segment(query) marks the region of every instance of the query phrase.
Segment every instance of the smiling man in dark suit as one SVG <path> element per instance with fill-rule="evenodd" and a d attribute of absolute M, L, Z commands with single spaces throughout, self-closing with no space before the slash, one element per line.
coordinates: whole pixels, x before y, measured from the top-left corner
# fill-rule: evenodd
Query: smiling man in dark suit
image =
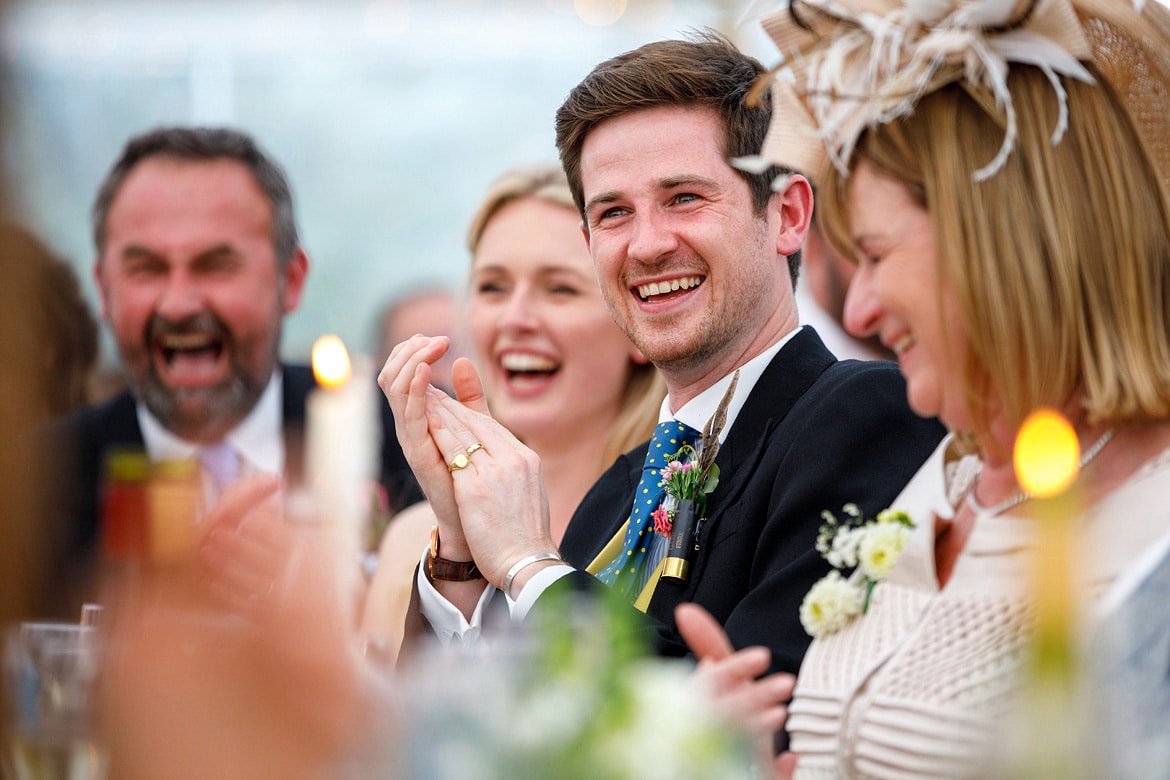
<path fill-rule="evenodd" d="M 59 513 L 73 528 L 69 545 L 85 556 L 93 551 L 97 540 L 103 474 L 109 454 L 119 449 L 143 450 L 151 461 L 200 459 L 221 483 L 249 473 L 297 473 L 306 397 L 315 382 L 308 367 L 281 364 L 278 357 L 283 318 L 299 306 L 308 272 L 308 260 L 299 243 L 290 189 L 283 172 L 247 135 L 237 130 L 175 127 L 155 130 L 130 140 L 101 186 L 92 212 L 97 255 L 93 273 L 100 294 L 101 314 L 113 333 L 130 389 L 103 405 L 86 409 L 56 427 L 62 460 L 56 466 L 70 470 Z M 420 498 L 390 428 L 384 442 L 382 479 L 402 506 Z"/>
<path fill-rule="evenodd" d="M 526 614 L 555 582 L 604 583 L 619 588 L 655 621 L 659 651 L 672 656 L 688 652 L 674 624 L 674 607 L 685 600 L 703 605 L 724 626 L 735 646 L 762 645 L 772 650 L 772 670 L 796 671 L 809 640 L 798 620 L 799 604 L 809 588 L 828 568 L 814 548 L 822 512 L 856 502 L 868 517 L 887 506 L 941 437 L 942 427 L 910 412 L 898 368 L 889 362 L 837 361 L 810 327 L 800 328 L 794 297 L 800 252 L 814 208 L 810 185 L 802 175 L 774 169 L 755 175 L 733 167 L 730 160 L 758 153 L 770 118 L 768 106 L 749 108 L 744 99 L 763 68 L 717 35 L 654 43 L 601 64 L 572 91 L 557 115 L 557 145 L 579 208 L 601 288 L 612 316 L 664 376 L 669 392 L 659 421 L 668 429 L 702 431 L 727 396 L 726 423 L 718 436 L 719 483 L 707 497 L 705 516 L 685 543 L 690 569 L 686 578 L 662 578 L 665 537 L 648 526 L 635 530 L 634 501 L 660 477 L 641 485 L 645 445 L 619 459 L 581 502 L 558 551 L 548 538 L 538 461 L 485 414 L 475 377 L 466 364 L 457 368 L 456 387 L 463 405 L 425 389 L 429 365 L 445 350 L 445 340 L 418 338 L 401 344 L 380 378 L 396 417 L 405 451 L 434 506 L 440 507 L 437 545 L 424 559 L 418 582 L 421 614 L 440 637 L 473 633 L 487 603 L 504 589 L 513 617 Z"/>

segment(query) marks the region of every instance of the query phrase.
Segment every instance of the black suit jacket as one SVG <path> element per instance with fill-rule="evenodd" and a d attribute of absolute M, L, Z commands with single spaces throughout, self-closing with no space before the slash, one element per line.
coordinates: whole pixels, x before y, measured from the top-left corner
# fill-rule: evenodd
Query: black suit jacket
<path fill-rule="evenodd" d="M 646 613 L 654 620 L 657 649 L 664 655 L 682 655 L 688 652 L 676 629 L 673 612 L 679 602 L 696 602 L 711 612 L 726 629 L 736 649 L 760 644 L 773 650 L 772 670 L 796 672 L 810 639 L 799 622 L 799 606 L 808 589 L 830 568 L 814 548 L 824 509 L 839 515 L 845 503 L 856 503 L 869 518 L 890 504 L 945 433 L 938 421 L 920 419 L 907 406 L 904 381 L 896 365 L 885 361 L 837 361 L 810 327 L 805 327 L 775 356 L 746 400 L 717 456 L 720 484 L 708 497 L 707 514 L 686 584 L 659 581 Z M 565 559 L 579 569 L 587 567 L 628 518 L 648 443 L 620 457 L 587 494 L 573 516 L 560 546 Z M 574 576 L 578 585 L 588 586 L 589 575 L 579 570 Z"/>
<path fill-rule="evenodd" d="M 49 431 L 51 460 L 47 473 L 55 475 L 55 495 L 50 498 L 50 515 L 66 566 L 75 566 L 93 556 L 98 542 L 103 473 L 107 456 L 118 449 L 143 449 L 144 441 L 137 419 L 135 399 L 128 390 L 103 404 L 86 408 L 54 424 Z M 303 466 L 303 439 L 306 399 L 316 383 L 310 367 L 283 364 L 282 425 L 285 449 L 286 472 L 293 481 L 300 477 Z M 422 494 L 399 447 L 389 406 L 381 402 L 380 420 L 382 435 L 379 481 L 386 488 L 392 509 L 396 511 L 422 499 Z"/>

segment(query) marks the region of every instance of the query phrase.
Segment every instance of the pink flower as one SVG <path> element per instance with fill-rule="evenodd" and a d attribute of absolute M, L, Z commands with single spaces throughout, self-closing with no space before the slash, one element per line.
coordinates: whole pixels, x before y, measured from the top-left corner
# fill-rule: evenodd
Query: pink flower
<path fill-rule="evenodd" d="M 664 537 L 669 538 L 672 526 L 672 519 L 668 511 L 664 507 L 660 506 L 650 514 L 654 522 L 654 531 Z"/>

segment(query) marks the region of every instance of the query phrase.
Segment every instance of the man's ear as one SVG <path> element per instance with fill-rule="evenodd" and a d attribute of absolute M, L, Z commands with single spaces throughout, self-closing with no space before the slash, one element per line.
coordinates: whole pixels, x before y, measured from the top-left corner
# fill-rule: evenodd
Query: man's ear
<path fill-rule="evenodd" d="M 778 254 L 785 256 L 792 255 L 802 247 L 809 230 L 813 212 L 813 198 L 811 186 L 804 176 L 797 174 L 792 174 L 783 190 L 773 194 L 768 207 L 775 210 L 779 218 L 779 228 L 776 247 Z"/>
<path fill-rule="evenodd" d="M 292 313 L 299 306 L 308 272 L 308 258 L 302 248 L 297 247 L 292 255 L 280 271 L 282 285 L 281 298 L 282 311 L 286 314 Z"/>

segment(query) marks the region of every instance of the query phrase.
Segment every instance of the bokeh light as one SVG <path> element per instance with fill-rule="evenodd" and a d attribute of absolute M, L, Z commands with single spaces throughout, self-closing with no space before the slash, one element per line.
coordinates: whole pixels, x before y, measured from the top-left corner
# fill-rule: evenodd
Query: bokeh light
<path fill-rule="evenodd" d="M 611 25 L 618 21 L 626 11 L 627 5 L 627 0 L 574 0 L 574 8 L 580 18 L 588 24 L 601 27 Z"/>
<path fill-rule="evenodd" d="M 1068 421 L 1059 413 L 1048 409 L 1041 409 L 1029 415 L 1022 425 L 1016 439 L 1014 454 L 1014 464 L 1017 478 L 1022 488 L 1030 494 L 1040 497 L 1054 496 L 1067 488 L 1075 478 L 1079 469 L 1080 448 L 1076 432 Z"/>
<path fill-rule="evenodd" d="M 338 387 L 347 381 L 351 372 L 351 365 L 348 352 L 340 338 L 335 335 L 328 335 L 318 338 L 312 349 L 312 365 L 315 377 L 320 384 L 327 387 Z"/>

